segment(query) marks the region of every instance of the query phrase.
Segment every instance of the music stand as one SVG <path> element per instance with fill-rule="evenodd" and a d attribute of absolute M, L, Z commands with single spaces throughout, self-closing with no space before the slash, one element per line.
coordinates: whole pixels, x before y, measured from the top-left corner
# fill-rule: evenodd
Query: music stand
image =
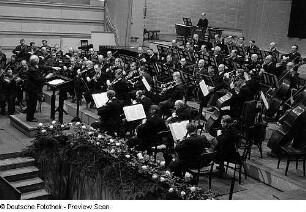
<path fill-rule="evenodd" d="M 184 25 L 188 26 L 192 26 L 192 23 L 191 18 L 187 17 L 182 17 Z"/>
<path fill-rule="evenodd" d="M 243 47 L 234 46 L 233 45 L 232 50 L 235 50 L 239 53 L 237 54 L 243 57 L 245 56 L 245 51 Z"/>
<path fill-rule="evenodd" d="M 214 83 L 211 77 L 207 75 L 201 75 L 206 84 L 207 85 L 213 87 L 215 87 Z"/>

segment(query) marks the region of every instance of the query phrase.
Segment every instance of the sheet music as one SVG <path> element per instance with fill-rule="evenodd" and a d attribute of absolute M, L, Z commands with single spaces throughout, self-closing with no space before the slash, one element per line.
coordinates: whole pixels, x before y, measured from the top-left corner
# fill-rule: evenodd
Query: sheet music
<path fill-rule="evenodd" d="M 206 96 L 210 93 L 209 92 L 207 85 L 206 85 L 204 80 L 201 80 L 201 82 L 199 84 L 202 92 L 204 96 Z"/>
<path fill-rule="evenodd" d="M 53 80 L 48 82 L 48 84 L 53 85 L 57 85 L 61 84 L 65 82 L 65 80 L 61 79 L 55 79 Z"/>
<path fill-rule="evenodd" d="M 123 108 L 126 119 L 129 123 L 131 121 L 140 120 L 146 118 L 146 117 L 143 106 L 142 104 L 136 104 L 138 105 L 127 106 Z"/>
<path fill-rule="evenodd" d="M 176 141 L 181 141 L 187 133 L 186 126 L 189 122 L 190 121 L 184 121 L 180 122 L 177 122 L 169 124 L 169 126 L 172 136 L 175 142 Z"/>
<path fill-rule="evenodd" d="M 147 81 L 145 77 L 143 77 L 142 80 L 143 83 L 147 90 L 147 91 L 151 91 L 151 87 Z"/>
<path fill-rule="evenodd" d="M 269 109 L 269 105 L 267 101 L 265 96 L 261 90 L 261 95 L 260 93 L 261 97 L 262 101 L 263 100 L 264 105 L 266 109 Z"/>
<path fill-rule="evenodd" d="M 246 81 L 249 81 L 250 79 L 249 75 L 245 72 L 244 73 L 244 77 Z"/>
<path fill-rule="evenodd" d="M 105 91 L 104 93 L 92 94 L 93 99 L 97 108 L 99 108 L 103 106 L 107 103 L 108 99 L 107 94 Z"/>

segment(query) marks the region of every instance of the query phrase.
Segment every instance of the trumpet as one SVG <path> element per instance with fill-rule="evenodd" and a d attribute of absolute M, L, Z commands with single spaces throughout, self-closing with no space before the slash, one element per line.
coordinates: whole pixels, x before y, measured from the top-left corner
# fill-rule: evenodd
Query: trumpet
<path fill-rule="evenodd" d="M 176 82 L 175 81 L 171 81 L 171 82 L 164 84 L 163 83 L 161 87 L 162 87 L 161 95 L 164 94 L 169 90 L 175 87 L 176 86 Z"/>

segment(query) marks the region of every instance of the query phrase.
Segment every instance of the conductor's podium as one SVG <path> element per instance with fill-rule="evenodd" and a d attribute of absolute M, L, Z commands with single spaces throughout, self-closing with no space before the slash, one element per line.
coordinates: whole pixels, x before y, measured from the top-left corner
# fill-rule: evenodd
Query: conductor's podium
<path fill-rule="evenodd" d="M 58 120 L 61 124 L 63 122 L 63 118 L 64 108 L 63 110 L 64 105 L 65 95 L 65 90 L 70 87 L 68 86 L 73 86 L 73 80 L 67 77 L 60 75 L 53 77 L 51 80 L 45 83 L 47 85 L 51 88 L 52 92 L 51 101 L 51 108 L 50 119 L 53 120 L 55 119 L 55 114 L 58 110 L 59 113 Z M 59 91 L 59 104 L 57 109 L 55 109 L 56 95 L 56 91 Z"/>

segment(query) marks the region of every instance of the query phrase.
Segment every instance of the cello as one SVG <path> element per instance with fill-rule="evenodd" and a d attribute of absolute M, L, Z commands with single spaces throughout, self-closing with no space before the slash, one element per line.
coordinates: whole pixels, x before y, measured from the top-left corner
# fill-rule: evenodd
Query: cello
<path fill-rule="evenodd" d="M 271 150 L 271 152 L 277 155 L 281 152 L 280 151 L 281 146 L 288 146 L 290 143 L 292 139 L 293 135 L 292 130 L 297 122 L 299 117 L 303 116 L 302 115 L 306 110 L 306 109 L 305 105 L 301 104 L 293 108 L 280 118 L 278 125 L 279 127 L 272 134 L 269 140 L 267 145 Z"/>
<path fill-rule="evenodd" d="M 275 113 L 279 111 L 280 107 L 287 95 L 289 91 L 291 83 L 289 80 L 285 79 L 284 79 L 282 83 L 277 90 L 275 94 L 269 101 L 269 109 L 265 111 L 265 115 L 269 117 L 273 117 L 275 114 Z"/>

